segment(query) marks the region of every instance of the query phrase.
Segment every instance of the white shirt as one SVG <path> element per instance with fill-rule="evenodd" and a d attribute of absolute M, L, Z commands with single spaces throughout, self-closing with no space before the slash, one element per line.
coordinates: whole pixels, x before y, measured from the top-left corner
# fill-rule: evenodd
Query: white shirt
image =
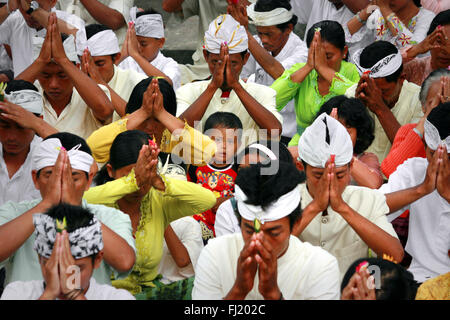
<path fill-rule="evenodd" d="M 293 64 L 307 61 L 308 53 L 308 49 L 305 43 L 295 34 L 291 32 L 286 43 L 275 59 L 281 63 L 285 70 L 290 68 Z M 242 78 L 248 78 L 248 82 L 253 82 L 264 85 L 269 86 L 275 81 L 258 63 L 251 54 L 247 62 L 244 66 L 240 76 Z M 280 113 L 283 117 L 283 130 L 282 135 L 291 138 L 297 131 L 297 125 L 294 104 L 294 99 L 287 104 L 287 105 Z M 262 42 L 258 36 L 254 36 L 255 40 L 262 46 Z"/>
<path fill-rule="evenodd" d="M 223 202 L 217 209 L 216 214 L 215 222 L 214 226 L 216 237 L 219 237 L 227 234 L 236 233 L 240 233 L 241 231 L 238 220 L 235 213 L 232 203 L 231 199 L 230 199 Z"/>
<path fill-rule="evenodd" d="M 35 81 L 35 85 L 39 90 L 43 98 L 43 119 L 52 126 L 61 132 L 67 132 L 75 134 L 86 140 L 91 134 L 93 132 L 104 125 L 95 117 L 91 108 L 89 108 L 74 86 L 70 102 L 68 103 L 59 116 L 57 114 L 45 96 L 43 90 L 38 81 Z M 109 90 L 104 85 L 98 85 L 103 91 L 107 95 L 108 99 L 111 99 Z"/>
<path fill-rule="evenodd" d="M 32 161 L 33 151 L 35 148 L 43 139 L 36 135 L 35 136 L 30 144 L 30 149 L 25 161 L 16 173 L 10 179 L 7 167 L 3 157 L 3 148 L 0 142 L 0 206 L 8 201 L 17 202 L 36 199 L 41 197 L 39 190 L 36 189 L 32 179 Z"/>
<path fill-rule="evenodd" d="M 421 88 L 415 84 L 404 79 L 403 85 L 398 100 L 392 109 L 389 109 L 401 126 L 410 123 L 417 123 L 423 115 L 422 106 L 419 97 Z M 370 115 L 374 118 L 375 124 L 375 139 L 366 151 L 374 153 L 378 158 L 381 163 L 387 156 L 391 148 L 391 143 L 377 116 L 368 109 Z M 355 95 L 357 84 L 356 84 L 346 90 L 345 95 L 349 97 L 355 97 Z"/>
<path fill-rule="evenodd" d="M 113 9 L 121 13 L 124 18 L 125 24 L 120 28 L 114 31 L 118 39 L 120 47 L 122 45 L 125 39 L 126 34 L 127 30 L 127 24 L 126 22 L 130 20 L 130 15 L 129 13 L 131 8 L 134 4 L 134 0 L 95 0 L 101 3 L 108 7 Z M 94 18 L 79 0 L 59 0 L 57 4 L 58 8 L 61 10 L 69 13 L 78 16 L 86 22 L 86 25 L 92 24 L 96 24 L 101 23 L 94 19 Z"/>
<path fill-rule="evenodd" d="M 249 114 L 237 95 L 233 90 L 228 99 L 221 99 L 222 91 L 219 87 L 214 94 L 201 120 L 202 127 L 209 116 L 216 112 L 227 112 L 234 113 L 241 121 L 244 129 L 241 146 L 245 146 L 257 140 L 259 136 L 260 138 L 268 138 L 259 132 L 259 127 Z M 283 123 L 282 116 L 276 111 L 276 91 L 269 87 L 254 83 L 246 83 L 240 80 L 240 83 L 247 92 L 264 107 L 268 110 L 278 119 L 281 124 Z M 177 118 L 191 106 L 206 89 L 211 80 L 189 83 L 182 86 L 176 91 L 177 101 Z M 204 130 L 198 130 L 202 132 Z"/>
<path fill-rule="evenodd" d="M 176 90 L 181 86 L 180 81 L 180 71 L 177 62 L 173 59 L 169 57 L 165 57 L 160 51 L 156 58 L 150 62 L 153 66 L 162 72 L 170 78 L 173 84 L 174 91 Z M 128 57 L 122 61 L 118 66 L 119 68 L 124 69 L 130 69 L 145 75 L 147 76 L 143 69 L 140 66 L 132 57 Z"/>
<path fill-rule="evenodd" d="M 162 257 L 158 269 L 158 273 L 164 277 L 160 281 L 164 283 L 169 283 L 189 278 L 194 276 L 194 269 L 201 251 L 204 247 L 202 237 L 202 230 L 200 224 L 190 216 L 185 216 L 187 217 L 180 218 L 170 223 L 170 225 L 177 236 L 185 247 L 188 252 L 191 263 L 187 266 L 180 268 L 177 266 L 169 250 L 165 241 L 164 240 Z"/>
<path fill-rule="evenodd" d="M 339 299 L 340 295 L 339 270 L 336 259 L 324 250 L 308 243 L 304 243 L 294 236 L 290 236 L 288 249 L 277 261 L 277 281 L 284 298 L 288 300 L 330 300 Z M 226 296 L 233 286 L 237 275 L 237 264 L 244 242 L 241 234 L 232 234 L 211 239 L 202 251 L 195 269 L 195 276 L 192 300 L 218 300 Z M 259 280 L 256 272 L 252 290 L 246 295 L 246 300 L 263 300 L 263 296 L 258 291 Z"/>
<path fill-rule="evenodd" d="M 368 246 L 340 214 L 328 207 L 326 216 L 319 214 L 313 219 L 303 231 L 299 237 L 301 240 L 321 247 L 332 254 L 337 258 L 342 277 L 353 262 L 359 258 L 368 257 Z M 383 230 L 397 239 L 398 237 L 391 224 L 387 219 L 386 215 L 389 211 L 384 194 L 377 190 L 356 186 L 347 186 L 342 194 L 342 199 L 354 210 L 359 214 L 376 225 Z M 301 193 L 301 207 L 305 208 L 313 199 L 308 191 L 305 183 L 300 185 Z"/>
<path fill-rule="evenodd" d="M 39 31 L 28 26 L 19 10 L 9 15 L 7 19 L 0 25 L 0 44 L 10 44 L 14 71 L 14 76 L 16 77 L 32 64 L 34 60 L 38 57 L 46 34 L 46 29 L 44 28 Z M 62 20 L 67 21 L 76 27 L 84 27 L 83 21 L 75 16 L 67 14 L 58 10 L 51 10 L 56 12 L 57 17 Z"/>
<path fill-rule="evenodd" d="M 31 281 L 19 281 L 13 282 L 6 286 L 0 300 L 38 300 L 44 291 L 44 281 L 40 280 L 33 280 Z M 89 287 L 85 295 L 87 300 L 135 300 L 134 296 L 126 290 L 122 289 L 117 289 L 111 285 L 99 284 L 91 277 Z"/>
<path fill-rule="evenodd" d="M 0 45 L 0 71 L 10 70 L 13 71 L 13 65 L 12 61 L 3 45 Z"/>
<path fill-rule="evenodd" d="M 405 250 L 413 257 L 409 269 L 413 274 L 416 281 L 423 282 L 430 278 L 432 278 L 450 271 L 450 258 L 448 254 L 450 247 L 450 205 L 435 189 L 433 192 L 417 200 L 398 211 L 387 216 L 391 222 L 409 208 L 410 212 L 408 238 Z M 381 186 L 379 190 L 385 194 L 417 186 L 423 182 L 425 178 L 428 165 L 427 159 L 417 157 L 408 159 L 391 174 L 387 183 Z"/>

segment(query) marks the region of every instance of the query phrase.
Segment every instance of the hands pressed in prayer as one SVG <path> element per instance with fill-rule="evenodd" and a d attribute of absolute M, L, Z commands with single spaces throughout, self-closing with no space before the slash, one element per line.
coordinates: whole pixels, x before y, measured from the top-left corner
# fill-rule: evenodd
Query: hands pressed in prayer
<path fill-rule="evenodd" d="M 51 256 L 45 263 L 43 272 L 46 279 L 46 286 L 44 291 L 40 298 L 42 300 L 54 300 L 62 295 L 68 299 L 79 299 L 84 297 L 81 288 L 72 288 L 73 284 L 70 282 L 70 278 L 73 277 L 72 266 L 76 265 L 70 249 L 69 236 L 66 230 L 61 231 L 63 232 L 56 234 L 56 238 Z"/>
<path fill-rule="evenodd" d="M 226 48 L 226 44 L 221 44 L 219 59 L 219 60 L 215 61 L 214 66 L 214 71 L 212 75 L 212 80 L 211 82 L 215 89 L 220 88 L 222 87 L 225 81 L 225 68 L 226 64 L 225 57 Z"/>
<path fill-rule="evenodd" d="M 374 279 L 370 274 L 367 268 L 361 268 L 361 270 L 355 272 L 349 281 L 346 287 L 342 290 L 341 300 L 376 300 L 375 288 Z"/>
<path fill-rule="evenodd" d="M 89 50 L 86 48 L 83 52 L 83 54 L 81 60 L 81 70 L 85 73 L 91 78 L 98 84 L 106 85 L 107 84 L 100 73 L 91 55 Z"/>
<path fill-rule="evenodd" d="M 355 93 L 355 97 L 361 100 L 373 113 L 378 114 L 378 110 L 382 109 L 387 107 L 382 97 L 382 93 L 376 84 L 373 78 L 372 78 L 367 74 L 363 74 L 360 79 Z"/>
<path fill-rule="evenodd" d="M 249 21 L 247 13 L 247 9 L 246 9 L 248 4 L 241 2 L 236 3 L 236 4 L 229 0 L 228 1 L 227 13 L 231 15 L 235 20 L 247 30 L 248 30 L 248 27 Z"/>
<path fill-rule="evenodd" d="M 46 35 L 39 55 L 37 60 L 43 64 L 47 64 L 53 60 L 55 62 L 59 64 L 64 61 L 68 59 L 64 50 L 63 43 L 60 32 L 58 27 L 56 14 L 53 12 L 50 13 L 48 23 Z"/>

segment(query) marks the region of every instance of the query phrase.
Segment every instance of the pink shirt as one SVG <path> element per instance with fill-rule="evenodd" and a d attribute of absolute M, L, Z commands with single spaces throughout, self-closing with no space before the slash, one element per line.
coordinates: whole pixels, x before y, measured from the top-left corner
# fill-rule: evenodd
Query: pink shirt
<path fill-rule="evenodd" d="M 422 7 L 431 11 L 432 11 L 437 14 L 440 12 L 450 9 L 450 1 L 446 0 L 421 0 Z"/>

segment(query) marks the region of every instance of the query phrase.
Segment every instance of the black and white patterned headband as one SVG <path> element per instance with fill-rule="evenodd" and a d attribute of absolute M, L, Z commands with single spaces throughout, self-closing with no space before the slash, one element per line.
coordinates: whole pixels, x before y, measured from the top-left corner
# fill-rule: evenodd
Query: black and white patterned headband
<path fill-rule="evenodd" d="M 69 233 L 69 240 L 72 256 L 76 259 L 80 259 L 97 253 L 103 249 L 103 244 L 101 226 L 100 222 L 94 217 L 93 217 L 88 226 L 77 229 Z M 57 230 L 57 220 L 45 214 L 33 214 L 33 221 L 35 228 L 35 234 L 36 236 L 33 249 L 34 248 L 41 257 L 50 258 L 56 238 Z"/>

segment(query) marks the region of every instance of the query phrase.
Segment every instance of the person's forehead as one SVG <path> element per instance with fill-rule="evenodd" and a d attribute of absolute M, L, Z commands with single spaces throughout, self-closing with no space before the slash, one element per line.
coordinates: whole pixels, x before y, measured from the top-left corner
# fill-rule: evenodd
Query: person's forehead
<path fill-rule="evenodd" d="M 392 82 L 388 82 L 385 78 L 374 78 L 375 84 L 376 84 L 378 88 L 383 89 L 387 89 L 395 87 L 397 84 L 397 82 L 396 81 Z"/>
<path fill-rule="evenodd" d="M 274 26 L 257 26 L 256 28 L 258 33 L 265 34 L 267 34 L 280 33 L 281 31 L 277 26 L 273 25 Z"/>
<path fill-rule="evenodd" d="M 104 56 L 92 56 L 92 57 L 95 63 L 96 62 L 105 62 L 109 60 L 113 61 L 112 60 L 112 59 L 110 55 L 106 55 Z"/>
<path fill-rule="evenodd" d="M 261 225 L 261 230 L 267 230 L 278 229 L 284 227 L 289 224 L 289 220 L 288 216 L 272 221 L 266 221 L 262 224 Z M 254 223 L 254 220 L 248 220 L 244 218 L 242 218 L 243 223 L 249 227 L 253 227 Z"/>
<path fill-rule="evenodd" d="M 438 93 L 441 87 L 441 80 L 439 79 L 435 81 L 430 85 L 427 95 L 427 100 L 430 99 L 434 98 Z"/>
<path fill-rule="evenodd" d="M 53 62 L 48 62 L 42 69 L 42 73 L 52 74 L 61 73 L 65 73 L 62 67 L 59 65 Z"/>

